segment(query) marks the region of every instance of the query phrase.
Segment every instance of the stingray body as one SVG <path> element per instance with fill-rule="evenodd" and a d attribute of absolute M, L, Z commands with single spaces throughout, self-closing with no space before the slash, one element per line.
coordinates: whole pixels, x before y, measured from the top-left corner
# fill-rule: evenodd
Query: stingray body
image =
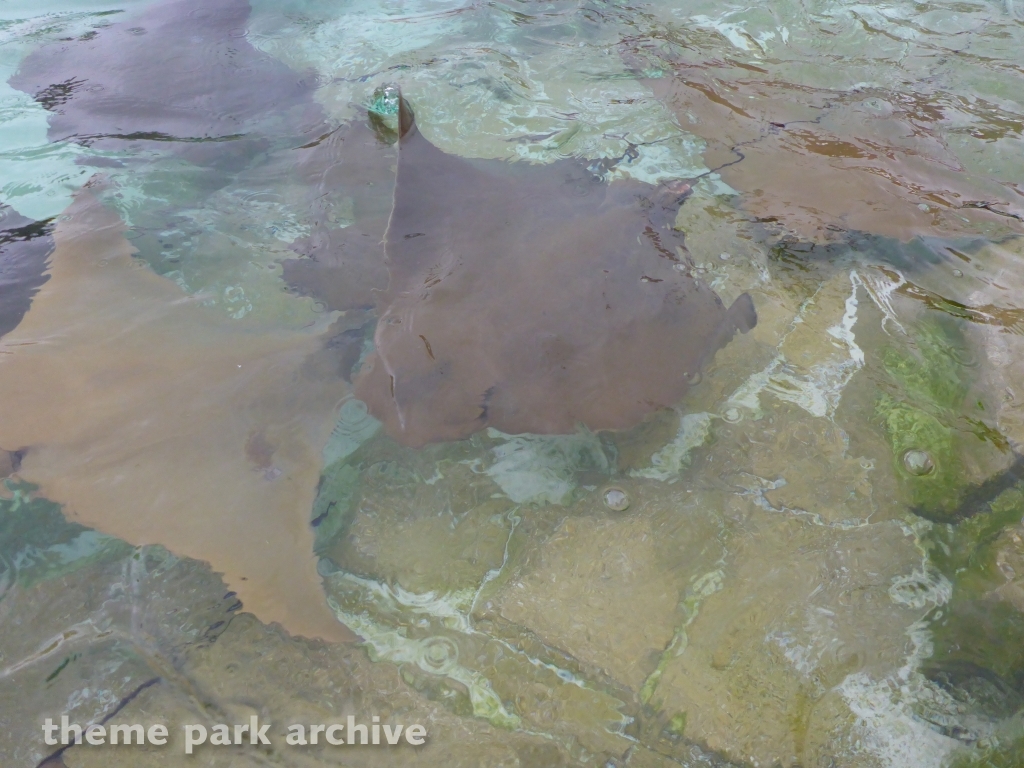
<path fill-rule="evenodd" d="M 0 336 L 5 335 L 16 327 L 29 308 L 33 297 L 48 278 L 46 268 L 54 246 L 51 220 L 35 221 L 22 216 L 7 206 L 0 205 Z"/>
<path fill-rule="evenodd" d="M 295 292 L 316 298 L 330 310 L 374 309 L 375 291 L 385 291 L 389 282 L 381 245 L 393 204 L 395 175 L 396 147 L 383 140 L 366 122 L 353 120 L 295 151 L 295 171 L 310 192 L 310 234 L 292 243 L 292 249 L 304 258 L 287 259 L 282 263 L 284 280 Z"/>
<path fill-rule="evenodd" d="M 294 133 L 296 124 L 316 123 L 321 114 L 312 100 L 313 77 L 301 77 L 276 60 L 256 50 L 244 38 L 250 10 L 248 0 L 173 0 L 154 4 L 138 13 L 78 38 L 45 45 L 28 56 L 10 82 L 12 86 L 30 94 L 51 112 L 49 136 L 52 141 L 68 140 L 114 149 L 124 148 L 126 142 L 169 142 L 189 153 L 190 159 L 221 163 L 229 153 L 223 142 L 257 134 L 262 136 Z"/>
<path fill-rule="evenodd" d="M 436 148 L 417 128 L 405 103 L 394 202 L 384 242 L 390 283 L 380 299 L 374 351 L 355 380 L 355 391 L 396 440 L 409 446 L 464 438 L 487 425 L 509 433 L 568 433 L 582 424 L 593 430 L 629 428 L 653 410 L 677 403 L 704 362 L 738 330 L 745 331 L 757 323 L 751 299 L 745 293 L 728 309 L 706 283 L 692 276 L 681 233 L 672 228 L 683 188 L 630 181 L 603 182 L 582 161 L 567 159 L 544 165 L 458 158 Z"/>

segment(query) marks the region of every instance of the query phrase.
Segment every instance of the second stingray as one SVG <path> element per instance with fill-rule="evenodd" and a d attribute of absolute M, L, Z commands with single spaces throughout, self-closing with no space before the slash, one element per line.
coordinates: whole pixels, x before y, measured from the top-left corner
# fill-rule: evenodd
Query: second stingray
<path fill-rule="evenodd" d="M 744 294 L 727 310 L 708 284 L 694 277 L 674 218 L 688 188 L 684 183 L 654 186 L 638 181 L 605 182 L 580 160 L 564 159 L 545 165 L 459 158 L 437 148 L 418 130 L 408 105 L 402 98 L 398 166 L 393 209 L 384 241 L 390 284 L 379 298 L 375 348 L 355 380 L 355 391 L 396 440 L 410 446 L 463 438 L 487 426 L 509 433 L 569 433 L 581 424 L 592 430 L 630 428 L 651 411 L 677 403 L 702 365 L 735 334 L 753 328 L 757 318 L 749 295 Z"/>

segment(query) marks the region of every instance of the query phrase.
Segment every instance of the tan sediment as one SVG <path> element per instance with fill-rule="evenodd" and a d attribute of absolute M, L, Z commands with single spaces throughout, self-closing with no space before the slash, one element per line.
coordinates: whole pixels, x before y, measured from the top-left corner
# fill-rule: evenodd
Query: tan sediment
<path fill-rule="evenodd" d="M 135 262 L 120 219 L 84 190 L 56 228 L 51 277 L 19 327 L 0 342 L 0 445 L 28 447 L 19 476 L 40 486 L 39 493 L 63 504 L 68 518 L 137 544 L 158 543 L 179 554 L 211 562 L 249 610 L 265 622 L 279 622 L 293 634 L 335 640 L 353 639 L 327 607 L 315 563 L 309 517 L 320 470 L 320 450 L 333 424 L 333 412 L 345 386 L 330 373 L 318 374 L 315 362 L 322 328 L 282 329 L 235 321 L 186 297 L 174 284 Z"/>

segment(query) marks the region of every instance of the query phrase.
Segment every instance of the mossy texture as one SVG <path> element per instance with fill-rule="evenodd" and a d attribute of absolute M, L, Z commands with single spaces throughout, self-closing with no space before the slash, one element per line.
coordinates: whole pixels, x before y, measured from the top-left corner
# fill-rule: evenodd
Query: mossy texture
<path fill-rule="evenodd" d="M 113 559 L 126 556 L 131 550 L 127 543 L 66 520 L 59 505 L 46 499 L 32 496 L 37 487 L 28 483 L 5 481 L 10 498 L 0 498 L 0 597 L 11 584 L 16 583 L 23 588 L 28 588 L 41 581 L 67 575 L 93 562 L 107 558 Z"/>
<path fill-rule="evenodd" d="M 979 480 L 977 467 L 998 466 L 1010 448 L 999 432 L 984 422 L 986 410 L 982 399 L 970 397 L 974 366 L 962 331 L 956 320 L 930 318 L 915 326 L 907 342 L 895 342 L 882 351 L 882 367 L 886 375 L 885 392 L 877 401 L 876 408 L 890 443 L 895 474 L 906 500 L 916 513 L 936 522 L 953 522 L 965 516 L 962 506 Z M 907 459 L 909 452 L 924 452 L 931 464 L 923 471 Z"/>
<path fill-rule="evenodd" d="M 957 525 L 936 525 L 925 538 L 931 562 L 953 583 L 952 596 L 948 604 L 935 611 L 932 624 L 934 652 L 925 666 L 926 675 L 961 693 L 992 717 L 1001 718 L 1014 714 L 1024 703 L 1024 615 L 1011 603 L 999 599 L 995 590 L 1007 581 L 998 566 L 997 557 L 1001 535 L 1007 527 L 1019 525 L 1024 515 L 1024 482 L 1000 494 L 985 511 Z M 964 765 L 1004 765 L 998 762 L 973 763 Z"/>

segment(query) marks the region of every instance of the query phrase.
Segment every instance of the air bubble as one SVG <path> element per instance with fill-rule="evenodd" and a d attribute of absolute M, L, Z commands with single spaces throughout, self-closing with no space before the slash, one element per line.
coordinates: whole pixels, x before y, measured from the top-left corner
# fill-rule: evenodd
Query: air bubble
<path fill-rule="evenodd" d="M 911 449 L 904 453 L 903 458 L 903 464 L 906 471 L 915 476 L 924 476 L 930 474 L 934 471 L 935 467 L 934 463 L 930 455 L 925 451 L 917 449 Z"/>
<path fill-rule="evenodd" d="M 419 666 L 426 672 L 440 675 L 445 674 L 456 665 L 458 658 L 458 648 L 451 639 L 441 636 L 436 636 L 423 641 L 419 657 Z"/>
<path fill-rule="evenodd" d="M 609 487 L 603 491 L 603 499 L 605 504 L 609 509 L 619 512 L 624 511 L 629 507 L 630 503 L 629 497 L 623 489 L 616 487 Z"/>

